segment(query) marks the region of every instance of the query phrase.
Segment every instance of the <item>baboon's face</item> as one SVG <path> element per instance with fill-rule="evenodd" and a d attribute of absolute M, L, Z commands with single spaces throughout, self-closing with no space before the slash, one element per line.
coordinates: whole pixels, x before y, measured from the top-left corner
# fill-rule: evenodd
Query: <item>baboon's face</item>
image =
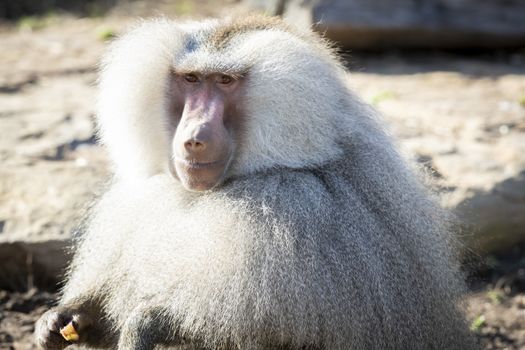
<path fill-rule="evenodd" d="M 170 79 L 170 85 L 169 94 L 172 137 L 170 167 L 172 175 L 180 180 L 182 184 L 186 189 L 194 191 L 205 191 L 213 188 L 222 182 L 234 156 L 235 150 L 239 142 L 242 119 L 241 114 L 241 98 L 243 87 L 243 78 L 220 73 L 211 73 L 188 72 L 184 73 L 172 72 Z"/>

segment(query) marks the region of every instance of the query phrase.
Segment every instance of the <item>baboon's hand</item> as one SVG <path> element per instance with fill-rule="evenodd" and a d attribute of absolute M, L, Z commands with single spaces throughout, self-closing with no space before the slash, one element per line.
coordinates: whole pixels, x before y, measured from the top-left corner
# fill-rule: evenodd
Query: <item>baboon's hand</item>
<path fill-rule="evenodd" d="M 72 344 L 72 342 L 66 340 L 60 332 L 61 328 L 66 327 L 71 321 L 79 337 L 75 343 L 82 342 L 86 337 L 86 330 L 91 324 L 90 318 L 85 314 L 74 308 L 62 307 L 56 307 L 46 312 L 37 322 L 35 329 L 35 344 L 41 349 L 51 350 L 58 349 L 63 349 Z"/>

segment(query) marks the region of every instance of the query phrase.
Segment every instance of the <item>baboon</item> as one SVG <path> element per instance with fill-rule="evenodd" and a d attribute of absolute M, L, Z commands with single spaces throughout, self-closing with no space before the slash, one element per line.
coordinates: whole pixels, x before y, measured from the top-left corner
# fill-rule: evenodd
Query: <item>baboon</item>
<path fill-rule="evenodd" d="M 103 61 L 97 108 L 101 139 L 114 163 L 115 181 L 94 207 L 77 247 L 58 306 L 45 313 L 36 325 L 36 341 L 42 349 L 60 349 L 72 344 L 59 335 L 62 328 L 71 323 L 78 334 L 77 345 L 92 347 L 145 350 L 165 346 L 182 349 L 346 349 L 475 349 L 459 305 L 464 287 L 456 256 L 456 246 L 447 214 L 440 209 L 421 177 L 403 160 L 372 108 L 358 99 L 346 86 L 346 73 L 330 44 L 312 32 L 298 30 L 275 18 L 250 17 L 244 18 L 181 23 L 163 19 L 146 21 L 114 43 Z"/>

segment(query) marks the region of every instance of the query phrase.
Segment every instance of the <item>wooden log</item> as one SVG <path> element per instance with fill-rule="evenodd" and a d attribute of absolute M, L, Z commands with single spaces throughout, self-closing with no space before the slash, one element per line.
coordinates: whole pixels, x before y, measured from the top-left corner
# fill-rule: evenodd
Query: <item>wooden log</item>
<path fill-rule="evenodd" d="M 525 46 L 525 0 L 310 0 L 275 0 L 271 1 L 247 0 L 254 5 L 264 5 L 266 10 L 277 14 L 279 9 L 288 21 L 304 26 L 313 26 L 319 31 L 325 33 L 327 37 L 349 48 L 386 48 L 391 47 L 414 48 L 492 48 L 521 47 Z"/>

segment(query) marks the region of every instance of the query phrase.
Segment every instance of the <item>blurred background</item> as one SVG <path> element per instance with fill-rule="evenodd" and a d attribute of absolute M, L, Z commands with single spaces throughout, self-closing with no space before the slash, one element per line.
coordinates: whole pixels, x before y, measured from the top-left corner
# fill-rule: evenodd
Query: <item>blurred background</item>
<path fill-rule="evenodd" d="M 525 0 L 172 0 L 0 0 L 0 349 L 32 349 L 31 336 L 35 320 L 53 302 L 64 267 L 70 257 L 66 249 L 89 203 L 102 191 L 109 178 L 107 157 L 96 143 L 94 132 L 94 99 L 98 60 L 108 43 L 141 17 L 197 18 L 243 15 L 253 11 L 280 16 L 299 27 L 312 27 L 336 42 L 350 72 L 349 83 L 361 97 L 381 111 L 391 132 L 399 138 L 400 146 L 407 156 L 428 169 L 435 181 L 433 185 L 442 195 L 442 204 L 456 214 L 460 223 L 459 237 L 464 243 L 463 253 L 465 270 L 469 277 L 470 292 L 466 300 L 471 328 L 479 337 L 484 349 L 525 349 Z"/>

